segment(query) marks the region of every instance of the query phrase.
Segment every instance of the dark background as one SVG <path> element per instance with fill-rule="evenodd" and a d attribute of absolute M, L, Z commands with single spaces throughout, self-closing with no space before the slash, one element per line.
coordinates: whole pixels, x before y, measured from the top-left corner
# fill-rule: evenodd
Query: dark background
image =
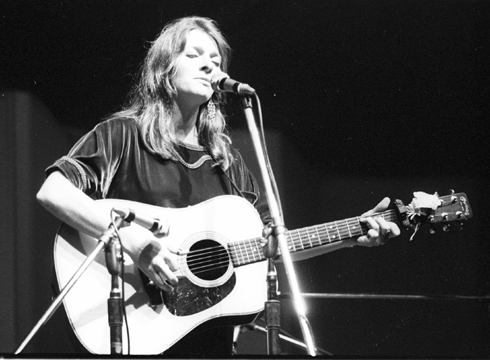
<path fill-rule="evenodd" d="M 203 15 L 217 20 L 234 50 L 229 75 L 253 86 L 260 96 L 266 130 L 280 139 L 271 145 L 284 201 L 287 226 L 293 228 L 358 215 L 371 207 L 385 195 L 410 202 L 413 190 L 447 194 L 449 189 L 468 193 L 475 215 L 463 230 L 431 235 L 424 233 L 409 242 L 409 233 L 379 249 L 353 248 L 297 264 L 303 291 L 319 293 L 379 293 L 483 296 L 489 294 L 490 248 L 486 232 L 489 159 L 488 119 L 490 94 L 489 35 L 490 1 L 356 1 L 352 0 L 312 1 L 59 1 L 3 1 L 0 5 L 0 91 L 24 91 L 43 103 L 73 143 L 78 135 L 94 126 L 100 119 L 121 107 L 150 42 L 169 20 L 186 15 Z M 488 358 L 490 354 L 490 335 L 487 301 L 341 300 L 314 300 L 309 301 L 312 326 L 319 346 L 339 356 L 438 357 Z M 246 126 L 236 98 L 229 96 L 229 125 L 238 135 Z M 292 310 L 285 300 L 285 330 L 300 336 Z M 21 330 L 14 338 L 16 345 L 25 335 Z M 303 353 L 285 346 L 289 354 Z M 2 351 L 11 352 L 15 346 L 10 345 Z"/>

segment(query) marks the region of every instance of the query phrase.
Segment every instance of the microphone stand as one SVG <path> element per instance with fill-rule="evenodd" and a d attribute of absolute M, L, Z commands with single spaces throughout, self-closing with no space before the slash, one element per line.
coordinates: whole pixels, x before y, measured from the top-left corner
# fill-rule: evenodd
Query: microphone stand
<path fill-rule="evenodd" d="M 280 250 L 292 296 L 293 303 L 299 322 L 308 353 L 311 357 L 316 355 L 314 342 L 310 325 L 305 313 L 306 307 L 301 297 L 297 279 L 293 266 L 285 235 L 286 228 L 280 212 L 278 199 L 276 199 L 272 187 L 271 179 L 267 170 L 264 150 L 262 146 L 255 120 L 252 107 L 252 101 L 249 95 L 240 95 L 242 108 L 244 112 L 252 139 L 260 169 L 271 214 L 273 234 L 272 239 L 272 244 L 270 240 L 266 247 L 265 255 L 268 259 L 269 267 L 267 279 L 268 281 L 268 300 L 265 305 L 266 318 L 268 335 L 267 337 L 268 349 L 270 355 L 279 355 L 279 327 L 280 304 L 277 299 L 276 288 L 276 279 L 274 265 L 274 259 L 277 253 L 277 244 Z"/>
<path fill-rule="evenodd" d="M 100 252 L 106 247 L 117 234 L 116 231 L 123 225 L 124 221 L 118 215 L 114 221 L 102 235 L 98 240 L 97 246 L 92 252 L 84 261 L 53 302 L 15 352 L 16 355 L 23 351 L 23 350 L 37 332 L 52 316 L 59 307 L 65 297 L 81 276 L 95 259 Z M 112 327 L 111 329 L 111 351 L 112 349 Z"/>
<path fill-rule="evenodd" d="M 121 281 L 119 276 L 122 275 L 123 269 L 123 263 L 122 246 L 118 237 L 114 235 L 106 247 L 106 265 L 111 276 L 111 287 L 110 296 L 108 300 L 108 317 L 110 329 L 110 342 L 111 354 L 122 355 L 123 347 L 122 335 L 123 315 L 123 302 Z"/>

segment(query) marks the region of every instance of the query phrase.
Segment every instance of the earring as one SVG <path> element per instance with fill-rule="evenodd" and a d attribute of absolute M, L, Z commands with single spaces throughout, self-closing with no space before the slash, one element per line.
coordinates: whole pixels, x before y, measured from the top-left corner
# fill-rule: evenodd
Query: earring
<path fill-rule="evenodd" d="M 207 120 L 211 122 L 215 120 L 214 119 L 216 114 L 216 107 L 213 101 L 211 99 L 208 101 L 207 108 Z"/>

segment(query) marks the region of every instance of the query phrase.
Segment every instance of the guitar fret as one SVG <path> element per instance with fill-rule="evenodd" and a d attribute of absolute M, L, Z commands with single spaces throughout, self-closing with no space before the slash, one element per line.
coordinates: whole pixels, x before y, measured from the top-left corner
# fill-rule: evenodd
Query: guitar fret
<path fill-rule="evenodd" d="M 247 251 L 247 246 L 245 245 L 245 250 L 245 254 L 247 257 L 248 262 L 250 262 L 249 253 L 249 251 Z M 244 244 L 247 244 L 245 242 L 244 242 Z"/>
<path fill-rule="evenodd" d="M 228 245 L 228 249 L 230 254 L 232 263 L 236 266 L 238 266 L 238 260 L 236 254 L 236 247 L 234 243 L 229 243 Z"/>
<path fill-rule="evenodd" d="M 238 266 L 239 262 L 238 261 L 236 250 L 236 244 L 232 243 L 229 243 L 228 245 L 230 255 L 232 259 L 233 264 L 237 266 Z"/>
<path fill-rule="evenodd" d="M 339 238 L 340 239 L 342 239 L 342 237 L 339 231 L 338 224 L 337 226 L 337 221 L 334 222 L 335 226 L 335 227 L 337 231 Z"/>
<path fill-rule="evenodd" d="M 352 234 L 350 230 L 350 228 L 348 224 L 347 220 L 348 219 L 344 220 L 346 224 L 347 229 L 349 234 L 349 238 L 352 238 Z"/>
<path fill-rule="evenodd" d="M 299 242 L 300 247 L 301 245 L 301 249 L 304 249 L 303 240 L 303 238 L 307 237 L 307 233 L 305 236 L 304 234 L 305 230 L 304 229 L 300 229 L 299 232 L 300 236 L 298 240 Z"/>
<path fill-rule="evenodd" d="M 237 243 L 237 252 L 239 256 L 238 257 L 239 264 L 241 265 L 245 264 L 243 253 L 243 241 L 241 241 Z"/>
<path fill-rule="evenodd" d="M 263 248 L 262 247 L 259 241 L 259 238 L 255 238 L 250 241 L 250 248 L 253 255 L 253 262 L 259 261 L 263 258 L 261 256 L 262 252 L 261 249 Z M 256 258 L 257 256 L 257 260 Z"/>
<path fill-rule="evenodd" d="M 297 240 L 300 236 L 299 229 L 298 229 L 294 231 L 296 234 L 291 237 L 290 240 L 287 245 L 288 245 L 288 247 L 289 251 L 295 251 L 296 249 L 296 248 L 295 244 Z"/>
<path fill-rule="evenodd" d="M 258 249 L 259 249 L 263 248 L 259 245 L 261 245 L 257 238 L 255 238 L 254 241 L 254 249 L 253 247 L 254 260 L 255 262 L 255 256 L 257 253 L 258 259 L 259 260 L 261 260 L 261 257 L 259 251 L 258 253 Z"/>
<path fill-rule="evenodd" d="M 310 227 L 306 229 L 309 245 L 308 248 L 312 248 L 313 246 L 312 238 L 313 239 L 315 239 L 316 235 L 316 233 L 310 234 L 310 233 L 309 229 L 310 231 L 312 228 Z M 314 228 L 312 229 L 314 230 Z"/>
<path fill-rule="evenodd" d="M 336 227 L 330 223 L 330 225 L 328 224 L 326 224 L 326 229 L 328 234 L 329 240 L 329 242 L 332 242 L 332 238 L 333 240 L 337 240 L 338 235 L 336 234 L 338 233 Z"/>
<path fill-rule="evenodd" d="M 325 242 L 330 242 L 328 235 L 328 233 L 326 230 L 325 226 L 316 226 L 316 228 L 319 239 L 318 245 L 320 246 L 321 245 Z"/>
<path fill-rule="evenodd" d="M 245 263 L 244 260 L 243 253 L 241 247 L 242 242 L 241 241 L 238 245 L 238 248 L 237 249 L 239 253 L 239 255 L 241 255 L 242 260 L 241 262 L 239 258 L 239 263 Z"/>
<path fill-rule="evenodd" d="M 253 256 L 254 256 L 252 244 L 250 239 L 249 238 L 246 242 L 246 250 L 247 258 L 250 263 L 252 263 L 254 260 Z"/>
<path fill-rule="evenodd" d="M 315 245 L 315 241 L 319 242 L 321 245 L 321 240 L 319 239 L 319 235 L 317 230 L 316 227 L 312 226 L 314 227 L 309 227 L 305 229 L 306 234 L 307 238 L 307 242 L 306 244 L 307 248 L 313 248 Z"/>
<path fill-rule="evenodd" d="M 247 244 L 246 240 L 241 242 L 241 247 L 240 245 L 242 255 L 243 263 L 245 264 L 250 262 L 249 260 L 247 248 Z"/>
<path fill-rule="evenodd" d="M 331 242 L 333 241 L 331 237 L 329 227 L 328 229 L 328 224 L 326 224 L 325 223 L 324 230 L 326 233 L 328 240 L 329 243 L 333 243 Z"/>
<path fill-rule="evenodd" d="M 245 248 L 245 252 L 247 259 L 248 263 L 249 263 L 253 262 L 252 255 L 253 257 L 253 253 L 251 244 L 251 240 L 249 239 L 245 241 L 244 242 Z"/>
<path fill-rule="evenodd" d="M 318 245 L 319 247 L 322 243 L 322 235 L 321 237 L 319 230 L 318 232 L 319 227 L 317 226 L 315 226 L 315 230 L 318 241 Z"/>
<path fill-rule="evenodd" d="M 290 251 L 291 249 L 292 248 L 290 244 L 295 240 L 293 240 L 294 234 L 293 236 L 293 231 L 296 231 L 294 230 L 292 231 L 288 231 L 286 234 L 286 239 L 287 247 Z"/>
<path fill-rule="evenodd" d="M 289 245 L 288 248 L 290 251 L 296 251 L 295 242 L 294 238 L 292 238 L 290 244 L 287 245 Z M 299 229 L 295 230 L 295 231 L 298 235 L 299 237 Z"/>
<path fill-rule="evenodd" d="M 354 237 L 362 235 L 362 229 L 360 225 L 359 218 L 353 218 L 345 220 L 349 223 L 348 224 L 351 238 Z"/>

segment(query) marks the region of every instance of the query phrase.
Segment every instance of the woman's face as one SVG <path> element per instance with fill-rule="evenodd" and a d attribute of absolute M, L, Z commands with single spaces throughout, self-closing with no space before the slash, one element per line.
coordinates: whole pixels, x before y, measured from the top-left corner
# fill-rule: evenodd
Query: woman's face
<path fill-rule="evenodd" d="M 220 71 L 221 57 L 216 43 L 211 37 L 201 30 L 192 30 L 187 35 L 185 48 L 178 58 L 176 67 L 177 67 L 176 75 L 173 79 L 173 83 L 177 91 L 177 101 L 185 101 L 190 106 L 199 106 L 205 102 L 212 96 L 213 92 L 210 81 L 213 75 Z"/>

